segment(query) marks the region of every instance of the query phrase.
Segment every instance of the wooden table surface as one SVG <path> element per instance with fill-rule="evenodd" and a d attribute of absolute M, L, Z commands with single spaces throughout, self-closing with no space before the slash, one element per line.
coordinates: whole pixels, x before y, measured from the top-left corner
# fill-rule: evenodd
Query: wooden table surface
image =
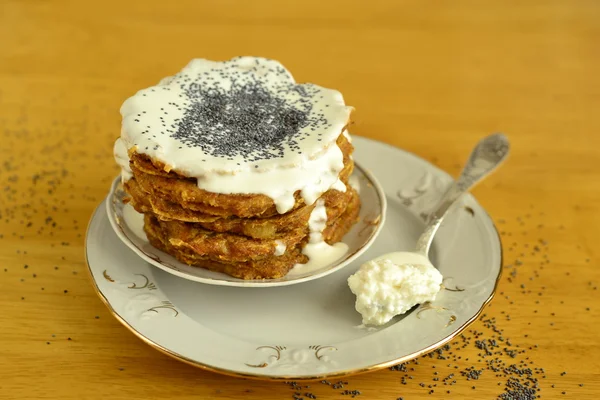
<path fill-rule="evenodd" d="M 344 390 L 354 390 L 358 399 L 496 398 L 517 378 L 537 385 L 540 398 L 596 399 L 600 397 L 600 279 L 598 243 L 600 236 L 600 3 L 596 1 L 409 1 L 367 2 L 337 1 L 138 1 L 77 2 L 4 0 L 0 2 L 0 180 L 0 399 L 173 399 L 292 398 L 295 391 L 288 383 L 241 380 L 205 372 L 174 360 L 145 345 L 113 318 L 91 287 L 83 252 L 86 224 L 118 171 L 112 157 L 112 145 L 120 130 L 119 106 L 126 97 L 183 67 L 192 58 L 226 59 L 238 55 L 260 55 L 280 60 L 300 79 L 339 89 L 356 111 L 352 133 L 380 140 L 413 152 L 455 175 L 477 138 L 494 131 L 505 131 L 513 145 L 510 160 L 499 172 L 476 188 L 475 195 L 497 223 L 504 245 L 505 269 L 497 296 L 485 312 L 495 323 L 478 321 L 441 355 L 427 356 L 406 365 L 407 372 L 384 370 L 345 379 L 344 389 L 317 382 L 302 385 L 301 398 L 310 393 L 320 399 L 349 399 Z M 481 355 L 487 345 L 503 368 L 494 373 Z"/>

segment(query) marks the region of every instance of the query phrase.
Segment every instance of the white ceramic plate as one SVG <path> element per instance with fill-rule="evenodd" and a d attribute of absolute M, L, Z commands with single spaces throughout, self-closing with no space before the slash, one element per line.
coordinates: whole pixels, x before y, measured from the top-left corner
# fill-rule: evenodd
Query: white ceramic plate
<path fill-rule="evenodd" d="M 154 267 L 132 252 L 115 234 L 108 220 L 104 203 L 97 209 L 89 225 L 86 241 L 87 262 L 95 286 L 101 298 L 120 322 L 150 345 L 180 360 L 199 367 L 235 376 L 271 379 L 319 379 L 358 373 L 386 367 L 414 358 L 448 342 L 474 321 L 493 296 L 501 270 L 502 256 L 500 240 L 491 219 L 472 196 L 466 196 L 462 204 L 449 214 L 434 241 L 433 260 L 446 278 L 445 287 L 433 304 L 425 304 L 377 329 L 361 328 L 361 317 L 354 309 L 354 298 L 346 283 L 347 278 L 365 261 L 387 252 L 412 249 L 424 226 L 423 217 L 435 204 L 451 180 L 449 176 L 420 158 L 388 145 L 354 136 L 355 158 L 376 176 L 383 186 L 388 199 L 387 220 L 380 234 L 368 250 L 348 266 L 320 279 L 284 287 L 249 288 L 207 285 L 181 278 Z"/>
<path fill-rule="evenodd" d="M 361 202 L 360 219 L 344 237 L 342 241 L 348 245 L 348 252 L 341 258 L 330 264 L 309 269 L 304 266 L 292 269 L 287 275 L 279 279 L 259 280 L 244 280 L 221 273 L 190 266 L 180 262 L 168 254 L 155 248 L 149 243 L 143 230 L 143 216 L 135 211 L 132 206 L 123 203 L 123 199 L 128 196 L 123 190 L 119 177 L 115 179 L 107 199 L 106 208 L 111 225 L 119 238 L 133 251 L 146 261 L 159 268 L 176 276 L 198 282 L 215 285 L 253 287 L 276 286 L 282 286 L 300 283 L 326 276 L 344 267 L 360 256 L 373 243 L 384 224 L 386 212 L 386 196 L 381 186 L 371 174 L 356 163 L 350 182 L 360 192 Z"/>

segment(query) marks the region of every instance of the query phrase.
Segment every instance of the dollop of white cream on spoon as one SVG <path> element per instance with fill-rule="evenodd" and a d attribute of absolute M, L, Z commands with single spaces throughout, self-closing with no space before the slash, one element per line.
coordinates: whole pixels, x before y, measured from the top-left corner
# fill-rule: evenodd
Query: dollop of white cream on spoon
<path fill-rule="evenodd" d="M 387 323 L 395 316 L 406 312 L 416 305 L 435 300 L 436 296 L 440 290 L 443 278 L 442 274 L 433 266 L 427 257 L 421 254 L 409 252 L 396 252 L 387 254 L 363 264 L 357 272 L 348 278 L 348 284 L 351 290 L 356 296 L 355 308 L 362 316 L 362 322 L 366 325 L 382 325 Z"/>

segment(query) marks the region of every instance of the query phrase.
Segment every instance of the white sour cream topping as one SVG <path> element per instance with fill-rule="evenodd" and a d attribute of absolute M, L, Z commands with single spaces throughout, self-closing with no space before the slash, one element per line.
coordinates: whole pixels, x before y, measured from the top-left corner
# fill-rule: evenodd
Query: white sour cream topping
<path fill-rule="evenodd" d="M 129 165 L 129 159 L 128 155 L 127 148 L 124 141 L 119 138 L 115 142 L 113 150 L 114 156 L 117 163 L 121 169 L 121 178 L 122 182 L 126 182 L 127 180 L 131 179 L 133 175 Z"/>
<path fill-rule="evenodd" d="M 291 74 L 277 61 L 252 57 L 239 57 L 228 61 L 216 62 L 203 59 L 194 59 L 176 75 L 162 79 L 158 85 L 140 91 L 125 101 L 121 108 L 122 120 L 121 138 L 115 144 L 115 158 L 123 170 L 122 177 L 124 181 L 132 177 L 126 161 L 126 151 L 132 148 L 157 160 L 184 175 L 196 178 L 199 187 L 210 192 L 228 194 L 264 194 L 273 199 L 279 213 L 284 213 L 290 210 L 295 203 L 294 192 L 299 191 L 305 203 L 310 205 L 331 187 L 345 192 L 345 185 L 337 178 L 343 167 L 343 155 L 335 141 L 341 133 L 349 137 L 344 129 L 349 119 L 352 108 L 345 105 L 342 95 L 337 91 L 310 84 L 296 84 Z M 256 82 L 272 96 L 292 106 L 310 104 L 308 117 L 317 122 L 311 125 L 302 126 L 294 136 L 295 144 L 285 141 L 280 149 L 272 149 L 272 157 L 249 157 L 245 154 L 224 157 L 174 137 L 188 110 L 205 101 L 203 97 L 191 99 L 189 95 L 191 85 L 196 88 L 216 88 L 227 93 L 233 86 Z M 261 132 L 257 127 L 253 134 L 260 136 Z M 187 126 L 193 126 L 194 121 L 188 119 Z M 280 90 L 291 86 L 294 90 Z M 261 122 L 268 123 L 268 118 Z"/>
<path fill-rule="evenodd" d="M 297 264 L 289 271 L 287 276 L 291 276 L 305 274 L 324 267 L 333 263 L 345 255 L 348 251 L 348 245 L 342 242 L 335 243 L 334 245 L 330 245 L 324 241 L 322 233 L 327 225 L 327 214 L 323 199 L 319 199 L 316 204 L 309 218 L 309 241 L 305 246 L 302 251 L 310 260 L 304 264 Z"/>
<path fill-rule="evenodd" d="M 286 245 L 283 241 L 279 240 L 276 240 L 275 243 L 276 245 L 274 255 L 276 256 L 280 256 L 284 254 L 286 250 L 287 246 Z"/>
<path fill-rule="evenodd" d="M 362 316 L 363 325 L 382 325 L 388 322 L 395 316 L 406 312 L 416 305 L 435 300 L 437 294 L 440 290 L 443 278 L 439 271 L 431 264 L 427 257 L 420 254 L 407 252 L 397 252 L 382 256 L 363 264 L 357 272 L 348 278 L 348 284 L 351 290 L 356 296 L 355 308 Z"/>

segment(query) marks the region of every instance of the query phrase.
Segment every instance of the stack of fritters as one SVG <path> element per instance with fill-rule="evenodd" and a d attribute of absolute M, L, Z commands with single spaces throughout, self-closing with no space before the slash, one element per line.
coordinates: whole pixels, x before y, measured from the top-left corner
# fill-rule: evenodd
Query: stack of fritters
<path fill-rule="evenodd" d="M 133 177 L 125 183 L 125 189 L 130 197 L 130 204 L 139 212 L 144 214 L 144 229 L 151 244 L 187 264 L 205 268 L 243 279 L 266 279 L 282 277 L 296 264 L 308 262 L 308 257 L 302 253 L 302 249 L 309 239 L 309 218 L 317 202 L 310 205 L 305 205 L 299 192 L 295 193 L 296 202 L 293 208 L 285 214 L 279 214 L 272 199 L 263 194 L 222 194 L 205 191 L 198 187 L 196 179 L 184 176 L 160 162 L 132 150 L 129 154 Z M 322 234 L 325 241 L 330 244 L 339 242 L 357 220 L 360 207 L 359 194 L 347 183 L 354 166 L 351 156 L 354 147 L 343 134 L 336 141 L 344 156 L 344 167 L 339 177 L 346 186 L 346 192 L 330 189 L 320 197 L 327 209 L 327 225 Z"/>

